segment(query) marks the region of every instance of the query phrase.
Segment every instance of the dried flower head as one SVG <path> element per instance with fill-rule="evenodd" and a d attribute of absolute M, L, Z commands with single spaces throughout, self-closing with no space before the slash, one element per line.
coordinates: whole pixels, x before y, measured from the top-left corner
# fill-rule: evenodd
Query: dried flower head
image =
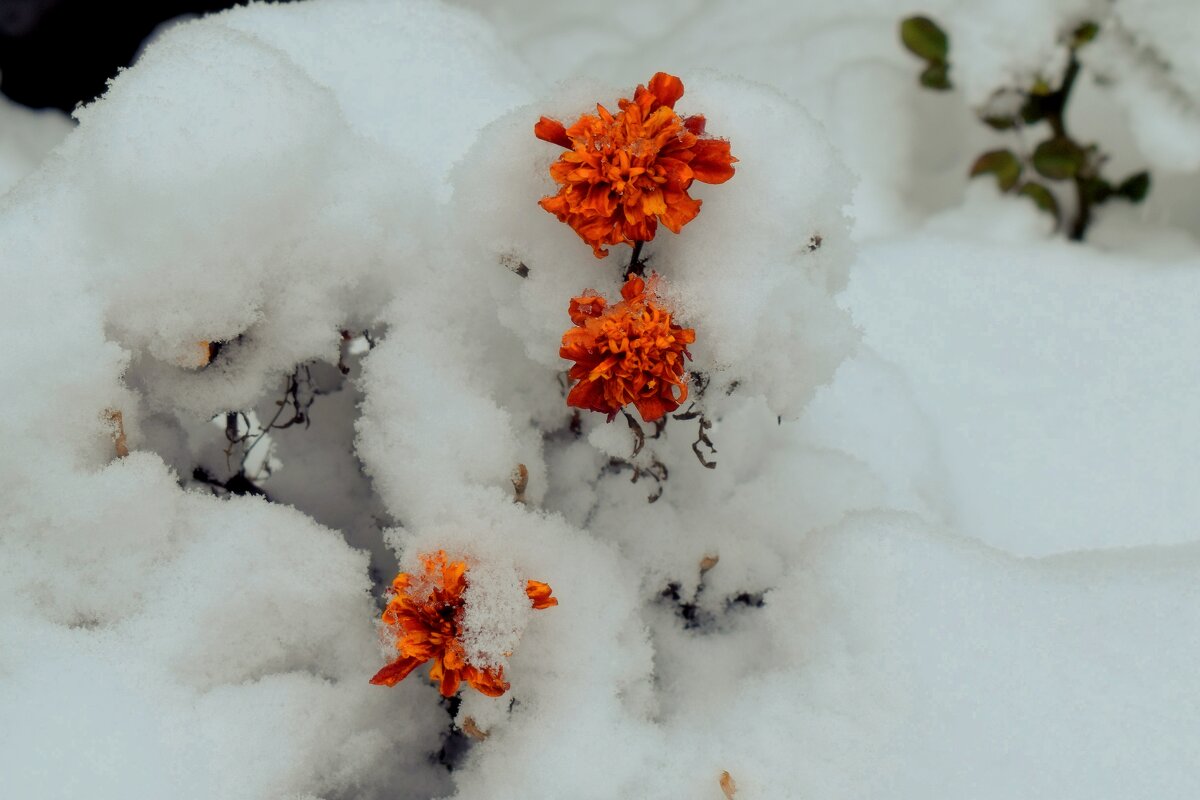
<path fill-rule="evenodd" d="M 576 381 L 567 398 L 568 405 L 606 413 L 610 420 L 626 405 L 634 404 L 644 421 L 651 422 L 678 408 L 688 395 L 684 360 L 691 357 L 686 347 L 695 341 L 695 331 L 673 323 L 670 312 L 661 306 L 653 291 L 640 276 L 630 276 L 621 291 L 623 300 L 610 308 L 604 298 L 590 291 L 570 301 L 569 314 L 575 325 L 563 335 L 560 357 L 577 362 L 569 370 L 569 379 Z"/>
<path fill-rule="evenodd" d="M 398 574 L 392 583 L 390 600 L 382 615 L 383 622 L 393 633 L 399 656 L 370 679 L 371 684 L 393 686 L 427 661 L 434 661 L 429 674 L 444 697 L 454 696 L 463 681 L 484 694 L 493 697 L 502 695 L 509 687 L 499 666 L 481 668 L 468 663 L 462 637 L 464 594 L 468 586 L 467 565 L 464 561 L 450 561 L 444 551 L 421 556 L 425 571 L 420 575 Z M 547 584 L 529 580 L 525 588 L 534 609 L 548 608 L 558 604 Z"/>
<path fill-rule="evenodd" d="M 539 205 L 572 227 L 600 258 L 607 255 L 604 245 L 652 241 L 659 221 L 676 234 L 699 213 L 701 202 L 687 194 L 693 180 L 715 184 L 724 182 L 735 174 L 728 141 L 704 137 L 705 119 L 701 114 L 682 118 L 673 109 L 685 89 L 677 77 L 659 71 L 646 86 L 638 85 L 632 100 L 621 98 L 615 115 L 598 103 L 596 115 L 584 114 L 571 128 L 545 116 L 533 127 L 536 137 L 568 149 L 550 168 L 551 177 L 561 186 L 557 194 L 543 198 Z"/>

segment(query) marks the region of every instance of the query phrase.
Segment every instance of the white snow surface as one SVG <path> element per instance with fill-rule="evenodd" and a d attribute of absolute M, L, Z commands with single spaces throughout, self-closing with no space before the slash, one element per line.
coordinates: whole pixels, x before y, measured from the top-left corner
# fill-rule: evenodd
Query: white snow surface
<path fill-rule="evenodd" d="M 71 129 L 70 120 L 63 114 L 55 110 L 32 110 L 14 103 L 6 98 L 0 97 L 0 194 L 6 192 L 23 177 L 37 167 L 53 147 L 60 143 Z"/>
<path fill-rule="evenodd" d="M 4 407 L 0 426 L 0 784 L 12 798 L 713 798 L 727 770 L 741 800 L 760 798 L 1194 798 L 1200 790 L 1200 644 L 1198 371 L 1200 271 L 1200 159 L 1194 150 L 1200 64 L 1184 30 L 1194 5 L 1170 0 L 886 3 L 616 1 L 599 7 L 520 0 L 447 6 L 432 0 L 309 0 L 287 5 L 257 4 L 166 27 L 77 123 L 0 107 L 0 322 Z M 598 101 L 610 107 L 661 68 L 684 79 L 681 114 L 701 113 L 740 161 L 729 183 L 693 188 L 704 209 L 678 236 L 663 229 L 646 249 L 664 300 L 696 335 L 692 400 L 710 426 L 712 470 L 694 456 L 700 417 L 643 425 L 644 444 L 625 421 L 567 409 L 559 348 L 570 298 L 588 288 L 616 297 L 626 247 L 601 260 L 538 204 L 558 149 L 531 134 L 541 114 L 571 122 Z M 1078 100 L 1071 122 L 1109 147 L 1118 175 L 1151 166 L 1155 183 L 1146 204 L 1102 207 L 1086 244 L 1065 242 L 1029 203 L 964 177 L 973 156 L 1005 139 L 973 119 L 993 90 L 1058 67 L 1063 33 L 1088 17 L 1102 23 Z M 455 711 L 419 671 L 390 690 L 367 682 L 395 653 L 378 621 L 385 586 L 438 549 L 469 563 L 463 640 L 474 663 L 503 666 L 512 689 L 495 700 L 468 690 Z M 927 93 L 895 35 L 899 18 L 922 11 L 950 32 L 955 92 Z M 245 474 L 266 496 L 224 490 L 260 425 L 289 419 L 255 443 Z M 532 612 L 523 593 L 527 578 L 549 583 L 560 605 Z M 112 411 L 119 411 L 129 455 L 118 457 Z M 514 502 L 516 465 L 529 474 L 523 502 Z"/>

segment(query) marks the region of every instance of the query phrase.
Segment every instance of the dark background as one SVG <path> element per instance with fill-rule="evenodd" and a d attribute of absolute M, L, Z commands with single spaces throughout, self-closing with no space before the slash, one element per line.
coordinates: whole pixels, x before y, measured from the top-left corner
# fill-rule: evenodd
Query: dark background
<path fill-rule="evenodd" d="M 0 0 L 0 91 L 14 101 L 35 108 L 55 107 L 70 112 L 79 104 L 89 102 L 104 92 L 106 81 L 131 62 L 143 40 L 160 24 L 183 14 L 198 15 L 242 4 L 236 0 L 75 0 Z"/>

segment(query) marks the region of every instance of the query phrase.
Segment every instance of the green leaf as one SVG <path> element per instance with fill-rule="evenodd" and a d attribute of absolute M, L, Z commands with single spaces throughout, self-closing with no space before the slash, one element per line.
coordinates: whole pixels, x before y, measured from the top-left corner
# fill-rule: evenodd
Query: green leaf
<path fill-rule="evenodd" d="M 1101 204 L 1107 201 L 1113 195 L 1113 188 L 1111 184 L 1101 178 L 1095 177 L 1081 180 L 1080 181 L 1080 189 L 1083 195 L 1090 204 L 1095 205 Z"/>
<path fill-rule="evenodd" d="M 900 35 L 903 45 L 912 53 L 930 62 L 946 62 L 949 44 L 947 35 L 937 24 L 927 17 L 915 16 L 903 20 L 900 27 Z"/>
<path fill-rule="evenodd" d="M 1030 94 L 1038 97 L 1047 96 L 1053 93 L 1053 89 L 1045 79 L 1038 76 L 1030 90 Z"/>
<path fill-rule="evenodd" d="M 1117 187 L 1116 194 L 1127 199 L 1134 204 L 1139 203 L 1144 200 L 1150 188 L 1151 180 L 1148 172 L 1142 171 L 1127 178 Z"/>
<path fill-rule="evenodd" d="M 1100 29 L 1099 25 L 1092 21 L 1087 21 L 1082 24 L 1073 32 L 1072 37 L 1071 48 L 1076 49 L 1094 40 Z"/>
<path fill-rule="evenodd" d="M 970 172 L 971 177 L 989 173 L 995 175 L 997 183 L 1002 191 L 1007 192 L 1016 186 L 1022 171 L 1022 165 L 1018 157 L 1012 151 L 1005 149 L 986 152 L 977 159 L 972 166 Z"/>
<path fill-rule="evenodd" d="M 1042 176 L 1054 180 L 1063 180 L 1072 178 L 1084 167 L 1086 160 L 1086 152 L 1067 137 L 1055 137 L 1038 144 L 1033 155 L 1033 166 Z"/>
<path fill-rule="evenodd" d="M 951 90 L 952 86 L 948 78 L 948 65 L 944 62 L 932 62 L 922 72 L 919 79 L 922 86 L 939 91 Z"/>
<path fill-rule="evenodd" d="M 1002 131 L 1011 129 L 1015 127 L 1017 123 L 1016 118 L 1011 116 L 993 115 L 980 117 L 984 123 L 995 130 Z"/>
<path fill-rule="evenodd" d="M 1027 182 L 1018 189 L 1018 193 L 1031 198 L 1040 210 L 1045 211 L 1055 217 L 1057 222 L 1060 218 L 1060 212 L 1058 204 L 1052 192 L 1043 184 L 1032 182 Z"/>

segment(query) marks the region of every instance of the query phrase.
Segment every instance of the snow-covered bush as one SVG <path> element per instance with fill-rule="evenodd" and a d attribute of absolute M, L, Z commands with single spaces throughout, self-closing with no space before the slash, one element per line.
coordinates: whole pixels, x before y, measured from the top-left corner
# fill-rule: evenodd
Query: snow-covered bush
<path fill-rule="evenodd" d="M 1165 164 L 1150 151 L 1190 125 L 1197 65 L 1168 15 L 1153 3 L 932 3 L 922 10 L 885 3 L 606 4 L 602 9 L 519 0 L 463 9 L 428 0 L 312 0 L 246 6 L 165 29 L 42 162 L 0 198 L 3 410 L 0 434 L 0 774 L 13 797 L 597 798 L 1188 797 L 1196 793 L 1196 544 L 1195 338 L 1189 299 L 1200 289 L 1200 213 L 1173 205 L 1196 189 L 1196 166 L 1182 141 Z M 967 180 L 967 167 L 995 133 L 972 123 L 993 89 L 1054 63 L 1062 32 L 1091 19 L 1100 27 L 1080 58 L 1112 87 L 1080 86 L 1077 130 L 1103 129 L 1116 166 L 1165 168 L 1146 205 L 1104 207 L 1086 246 L 1053 239 L 1035 208 Z M 901 17 L 935 17 L 953 41 L 948 93 L 923 92 L 895 33 Z M 569 131 L 582 116 L 618 111 L 639 85 L 669 140 L 631 134 L 622 145 Z M 538 202 L 576 184 L 636 180 L 647 199 L 607 241 L 591 228 L 608 199 Z M 640 175 L 570 175 L 560 159 L 595 149 L 618 160 L 622 148 L 666 186 L 663 197 Z M 647 368 L 603 359 L 601 326 L 638 337 Z"/>

